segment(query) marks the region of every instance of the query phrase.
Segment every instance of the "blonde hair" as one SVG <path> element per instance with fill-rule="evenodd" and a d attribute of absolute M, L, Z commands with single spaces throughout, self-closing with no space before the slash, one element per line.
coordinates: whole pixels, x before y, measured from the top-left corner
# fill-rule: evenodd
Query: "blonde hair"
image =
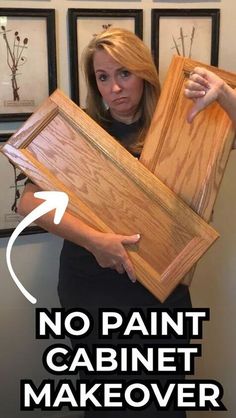
<path fill-rule="evenodd" d="M 150 52 L 148 48 L 141 39 L 136 36 L 133 32 L 124 29 L 116 28 L 109 28 L 101 33 L 97 34 L 90 42 L 83 52 L 82 59 L 82 66 L 87 86 L 86 111 L 93 119 L 99 123 L 109 120 L 109 114 L 105 108 L 102 98 L 97 86 L 93 63 L 93 57 L 95 52 L 100 49 L 106 51 L 115 60 L 128 70 L 144 80 L 144 86 L 142 98 L 140 102 L 139 109 L 141 116 L 142 127 L 138 136 L 133 144 L 128 149 L 135 152 L 141 151 L 147 131 L 149 127 L 160 93 L 160 85 L 157 71 Z"/>

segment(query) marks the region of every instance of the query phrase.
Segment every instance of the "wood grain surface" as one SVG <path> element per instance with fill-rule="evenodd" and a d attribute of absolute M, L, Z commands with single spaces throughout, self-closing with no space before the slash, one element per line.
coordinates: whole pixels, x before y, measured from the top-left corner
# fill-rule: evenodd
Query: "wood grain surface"
<path fill-rule="evenodd" d="M 142 164 L 61 92 L 57 90 L 43 104 L 10 139 L 3 147 L 3 153 L 42 189 L 65 191 L 69 197 L 69 211 L 83 220 L 88 224 L 104 232 L 113 232 L 127 235 L 137 233 L 141 234 L 140 243 L 134 248 L 127 248 L 136 270 L 139 281 L 160 300 L 164 301 L 185 275 L 217 238 L 218 234 L 190 208 Z"/>
<path fill-rule="evenodd" d="M 205 220 L 209 222 L 220 185 L 231 149 L 235 134 L 230 119 L 224 111 L 216 102 L 200 113 L 191 124 L 187 123 L 186 118 L 188 110 L 192 106 L 192 102 L 184 97 L 183 91 L 185 82 L 191 71 L 197 66 L 205 67 L 221 77 L 234 88 L 236 87 L 236 75 L 202 63 L 178 56 L 173 59 L 167 75 L 157 107 L 145 142 L 140 161 L 162 181 L 169 187 Z M 189 283 L 190 276 L 185 283 Z"/>

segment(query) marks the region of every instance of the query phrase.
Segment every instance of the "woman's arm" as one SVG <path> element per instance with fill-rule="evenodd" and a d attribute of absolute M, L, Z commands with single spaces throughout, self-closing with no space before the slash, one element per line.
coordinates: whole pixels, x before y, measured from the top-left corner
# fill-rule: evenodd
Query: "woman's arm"
<path fill-rule="evenodd" d="M 187 116 L 187 120 L 191 123 L 194 118 L 199 112 L 205 108 L 210 104 L 216 100 L 220 105 L 227 113 L 231 119 L 236 130 L 236 91 L 229 86 L 226 82 L 212 72 L 205 69 L 201 67 L 196 67 L 190 76 L 188 80 L 185 85 L 185 89 L 184 93 L 186 97 L 192 99 L 194 103 Z"/>
<path fill-rule="evenodd" d="M 116 270 L 120 273 L 126 271 L 131 281 L 136 281 L 135 271 L 130 259 L 123 245 L 134 244 L 138 241 L 140 237 L 138 234 L 130 236 L 119 235 L 117 234 L 103 233 L 95 230 L 66 211 L 59 225 L 54 224 L 53 220 L 54 216 L 54 212 L 50 212 L 44 215 L 37 220 L 37 224 L 48 231 L 85 248 L 93 254 L 101 267 L 108 267 Z M 23 194 L 18 205 L 18 213 L 25 216 L 41 203 L 40 200 L 34 197 L 34 193 L 40 190 L 37 186 L 29 182 L 25 187 Z"/>

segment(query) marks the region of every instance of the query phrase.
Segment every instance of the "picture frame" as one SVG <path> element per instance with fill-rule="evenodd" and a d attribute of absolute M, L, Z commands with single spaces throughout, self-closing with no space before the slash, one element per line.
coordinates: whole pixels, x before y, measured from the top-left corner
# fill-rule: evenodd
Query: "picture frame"
<path fill-rule="evenodd" d="M 81 54 L 84 48 L 88 43 L 91 37 L 96 33 L 103 30 L 107 26 L 113 25 L 131 30 L 142 39 L 143 33 L 143 9 L 122 9 L 118 10 L 114 9 L 90 9 L 70 8 L 68 11 L 68 15 L 70 59 L 70 70 L 71 92 L 71 97 L 74 102 L 83 108 L 85 107 L 86 92 L 85 81 L 80 66 L 80 60 Z"/>
<path fill-rule="evenodd" d="M 158 69 L 161 85 L 164 80 L 173 55 L 180 55 L 205 63 L 209 65 L 218 66 L 219 39 L 220 23 L 220 9 L 152 9 L 151 16 L 151 47 L 154 60 Z"/>
<path fill-rule="evenodd" d="M 0 151 L 0 178 L 5 180 L 1 184 L 0 207 L 0 238 L 7 237 L 11 236 L 12 233 L 21 220 L 23 218 L 15 212 L 16 204 L 20 196 L 24 186 L 26 180 L 26 176 L 21 176 L 21 172 L 14 165 L 8 161 L 4 155 Z M 20 235 L 24 235 L 33 234 L 46 232 L 45 230 L 35 225 L 31 225 L 23 230 Z M 6 133 L 0 133 L 0 149 L 8 140 L 14 132 L 8 132 Z"/>
<path fill-rule="evenodd" d="M 1 75 L 0 86 L 1 93 L 0 104 L 0 122 L 13 121 L 21 121 L 25 120 L 32 114 L 42 101 L 56 89 L 57 83 L 56 46 L 55 23 L 55 9 L 7 8 L 0 8 L 0 56 L 5 58 L 0 60 L 0 71 Z"/>

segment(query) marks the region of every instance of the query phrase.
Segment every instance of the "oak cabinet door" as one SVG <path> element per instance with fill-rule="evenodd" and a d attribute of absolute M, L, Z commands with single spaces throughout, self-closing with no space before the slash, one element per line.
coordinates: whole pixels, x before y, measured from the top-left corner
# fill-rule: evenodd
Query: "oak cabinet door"
<path fill-rule="evenodd" d="M 141 233 L 141 239 L 137 246 L 127 249 L 135 267 L 139 281 L 160 300 L 164 301 L 192 266 L 219 236 L 215 231 L 141 163 L 134 157 L 61 92 L 57 89 L 10 139 L 3 147 L 3 153 L 42 189 L 66 191 L 69 197 L 69 211 L 93 227 L 104 232 L 113 232 L 127 235 Z"/>
<path fill-rule="evenodd" d="M 186 117 L 188 111 L 192 105 L 192 101 L 185 98 L 183 92 L 185 82 L 191 71 L 197 66 L 205 67 L 221 77 L 234 88 L 236 87 L 236 75 L 189 59 L 178 56 L 173 58 L 162 91 L 141 155 L 140 161 L 165 184 L 181 198 L 205 220 L 209 222 L 232 145 L 235 134 L 230 119 L 221 107 L 216 103 L 212 104 L 198 115 L 191 124 L 187 124 Z"/>
<path fill-rule="evenodd" d="M 230 119 L 221 107 L 216 102 L 199 114 L 190 125 L 186 120 L 187 113 L 192 104 L 191 100 L 186 99 L 183 94 L 184 84 L 190 72 L 197 66 L 202 66 L 216 73 L 232 86 L 236 88 L 236 75 L 183 57 L 177 56 L 172 60 L 152 122 L 139 160 L 152 172 L 207 221 L 209 221 L 220 183 L 222 179 L 235 134 Z"/>

